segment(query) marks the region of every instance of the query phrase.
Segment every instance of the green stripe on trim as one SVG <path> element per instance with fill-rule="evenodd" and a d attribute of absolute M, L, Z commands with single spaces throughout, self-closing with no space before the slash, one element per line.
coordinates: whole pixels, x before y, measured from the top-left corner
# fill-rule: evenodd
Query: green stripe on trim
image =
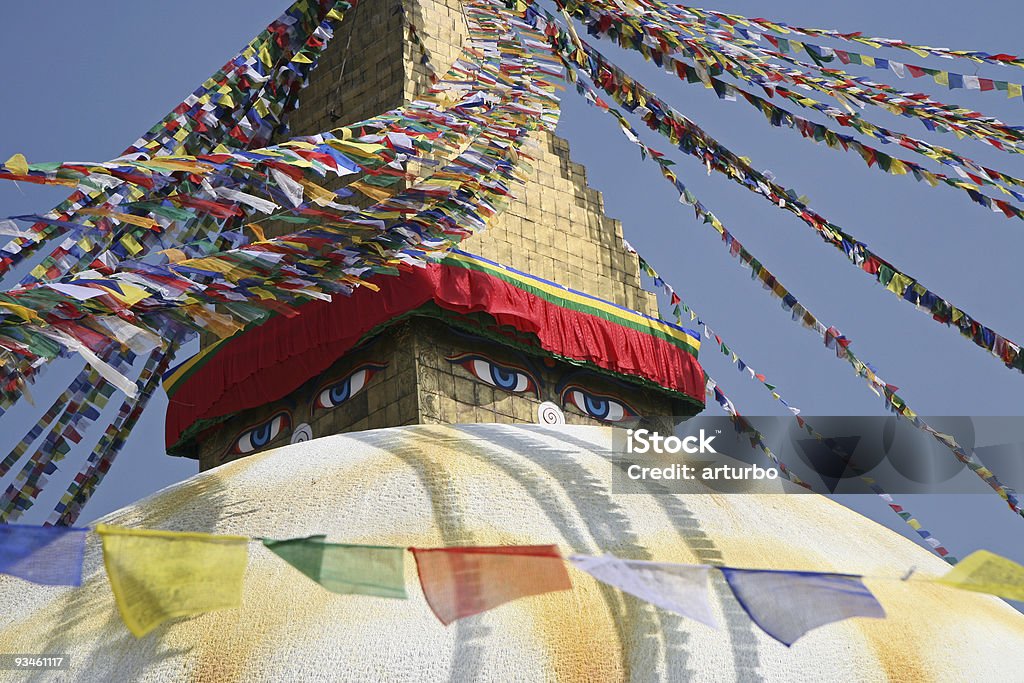
<path fill-rule="evenodd" d="M 456 266 L 480 272 L 502 280 L 522 290 L 560 307 L 596 317 L 621 325 L 642 333 L 657 337 L 687 351 L 694 357 L 698 357 L 699 343 L 693 336 L 686 334 L 687 341 L 659 330 L 653 326 L 625 316 L 620 316 L 606 310 L 586 305 L 575 298 L 560 297 L 529 283 L 528 279 L 518 278 L 515 273 L 493 268 L 476 260 L 446 258 L 442 263 L 449 266 Z M 566 292 L 567 295 L 576 297 L 572 292 Z"/>

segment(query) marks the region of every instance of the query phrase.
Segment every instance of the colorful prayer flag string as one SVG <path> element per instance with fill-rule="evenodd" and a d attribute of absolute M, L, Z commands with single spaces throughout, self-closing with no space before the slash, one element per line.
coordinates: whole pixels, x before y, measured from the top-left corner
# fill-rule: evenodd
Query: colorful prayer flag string
<path fill-rule="evenodd" d="M 815 230 L 823 241 L 844 253 L 849 261 L 872 276 L 887 289 L 906 301 L 929 312 L 935 321 L 945 324 L 956 324 L 962 335 L 1000 360 L 1008 367 L 1024 373 L 1024 356 L 1019 345 L 992 330 L 870 250 L 867 245 L 815 213 L 800 200 L 793 191 L 784 189 L 766 175 L 753 169 L 747 161 L 727 149 L 677 111 L 673 119 L 685 124 L 673 129 L 657 128 L 663 135 L 678 135 L 681 140 L 678 148 L 703 161 L 709 170 L 715 170 L 798 217 Z M 572 40 L 562 35 L 553 43 L 566 65 L 577 73 L 577 63 L 583 66 L 594 83 L 621 98 L 633 111 L 644 105 L 651 93 L 645 89 L 638 95 L 632 90 L 617 90 L 602 83 L 601 69 L 613 68 L 607 62 L 599 61 L 592 50 L 577 56 L 565 48 Z M 587 97 L 588 101 L 614 115 L 629 138 L 638 144 L 634 132 L 621 114 L 605 105 L 592 91 Z M 559 30 L 553 18 L 545 19 L 536 14 L 538 21 L 545 23 L 548 37 L 559 37 Z M 644 154 L 650 153 L 666 173 L 673 175 L 662 155 L 641 145 Z"/>
<path fill-rule="evenodd" d="M 556 545 L 459 546 L 434 548 L 414 548 L 328 543 L 322 535 L 276 541 L 233 535 L 145 529 L 99 524 L 94 529 L 102 543 L 103 562 L 117 609 L 130 633 L 141 639 L 168 620 L 241 607 L 250 543 L 256 541 L 329 592 L 407 600 L 403 565 L 406 550 L 414 555 L 422 596 L 444 626 L 523 598 L 573 589 L 566 565 L 570 565 L 593 578 L 664 609 L 718 628 L 707 579 L 717 570 L 754 623 L 787 647 L 812 629 L 853 617 L 885 618 L 885 611 L 863 580 L 905 581 L 904 577 L 685 564 L 621 559 L 611 555 L 572 555 L 566 562 Z M 0 524 L 0 572 L 39 584 L 59 586 L 81 586 L 87 529 Z M 987 551 L 978 551 L 941 577 L 916 576 L 915 580 L 1016 599 L 1024 597 L 1024 567 Z"/>
<path fill-rule="evenodd" d="M 701 316 L 681 299 L 676 291 L 629 243 L 625 242 L 627 252 L 637 257 L 641 270 L 659 284 L 672 305 L 677 324 L 683 325 L 682 312 L 689 312 L 691 321 L 695 320 L 704 330 L 706 339 L 714 339 L 718 342 L 721 352 L 731 359 L 741 373 L 747 374 L 759 383 L 792 414 L 800 427 L 818 441 L 826 444 L 865 485 L 880 498 L 938 555 L 950 564 L 955 565 L 958 561 L 940 541 L 871 477 L 854 465 L 849 454 L 838 443 L 817 431 L 806 417 L 801 415 L 802 410 L 789 403 L 779 392 L 777 385 L 771 383 L 737 354 L 734 347 L 726 342 L 708 326 Z M 717 383 L 708 375 L 708 393 L 723 407 L 740 429 L 750 434 L 756 445 L 771 458 L 782 476 L 793 482 L 810 489 L 810 485 L 800 479 L 776 456 L 767 448 L 763 435 L 747 423 L 743 424 L 738 423 L 739 411 Z"/>
<path fill-rule="evenodd" d="M 626 119 L 615 110 L 599 104 L 599 98 L 590 90 L 586 98 L 589 103 L 603 109 L 616 119 L 627 138 L 641 149 L 643 156 L 658 164 L 664 177 L 675 186 L 680 195 L 680 201 L 693 206 L 696 215 L 718 232 L 734 257 L 739 257 L 743 265 L 750 265 L 755 275 L 772 294 L 782 300 L 785 308 L 792 311 L 794 319 L 821 335 L 827 348 L 835 349 L 838 358 L 845 358 L 876 394 L 884 395 L 887 408 L 897 415 L 909 420 L 916 427 L 928 433 L 948 448 L 960 462 L 964 464 L 1003 498 L 1015 513 L 1024 516 L 1017 493 L 1005 485 L 971 453 L 967 454 L 952 436 L 938 432 L 919 417 L 896 392 L 897 388 L 882 381 L 871 367 L 855 356 L 850 348 L 850 340 L 833 327 L 826 327 L 798 301 L 767 269 L 739 244 L 717 217 L 705 208 L 669 167 L 662 154 L 643 143 L 635 133 Z M 575 72 L 574 62 L 563 59 L 571 74 Z M 577 87 L 586 92 L 587 88 L 576 76 Z M 538 21 L 545 21 L 536 15 Z"/>

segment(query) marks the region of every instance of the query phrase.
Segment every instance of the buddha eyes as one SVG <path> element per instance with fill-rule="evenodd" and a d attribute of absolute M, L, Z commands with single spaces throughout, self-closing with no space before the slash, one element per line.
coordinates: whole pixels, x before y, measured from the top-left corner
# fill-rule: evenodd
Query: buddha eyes
<path fill-rule="evenodd" d="M 534 374 L 525 368 L 512 364 L 500 363 L 481 354 L 466 353 L 448 357 L 449 362 L 462 366 L 481 382 L 501 390 L 518 394 L 530 392 L 539 397 L 539 383 Z M 561 402 L 564 407 L 570 403 L 586 416 L 609 423 L 615 423 L 639 417 L 637 412 L 626 403 L 611 396 L 590 391 L 577 384 L 570 384 L 561 391 Z"/>
<path fill-rule="evenodd" d="M 591 392 L 575 386 L 568 386 L 562 392 L 562 405 L 572 404 L 584 414 L 593 418 L 607 422 L 618 422 L 637 417 L 636 411 L 626 404 L 612 397 Z"/>
<path fill-rule="evenodd" d="M 288 414 L 282 412 L 262 423 L 243 432 L 237 439 L 233 445 L 232 451 L 237 454 L 247 454 L 266 446 L 282 433 L 290 428 L 290 418 Z"/>
<path fill-rule="evenodd" d="M 315 409 L 329 409 L 337 407 L 348 400 L 361 391 L 376 373 L 386 368 L 386 364 L 367 363 L 360 366 L 343 379 L 333 383 L 323 388 L 316 393 L 314 404 Z"/>
<path fill-rule="evenodd" d="M 362 390 L 376 373 L 386 368 L 388 364 L 374 363 L 363 363 L 342 379 L 324 386 L 315 392 L 313 399 L 313 409 L 329 409 L 337 407 L 347 401 Z M 292 419 L 289 412 L 281 411 L 266 421 L 249 428 L 242 432 L 232 444 L 229 452 L 236 455 L 246 455 L 265 448 L 281 435 L 290 433 L 292 426 Z M 309 425 L 301 424 L 296 429 L 297 433 L 304 429 L 311 435 Z"/>
<path fill-rule="evenodd" d="M 447 358 L 450 362 L 460 365 L 484 383 L 510 393 L 538 393 L 538 384 L 531 373 L 527 370 L 517 366 L 498 363 L 479 354 L 462 354 Z"/>

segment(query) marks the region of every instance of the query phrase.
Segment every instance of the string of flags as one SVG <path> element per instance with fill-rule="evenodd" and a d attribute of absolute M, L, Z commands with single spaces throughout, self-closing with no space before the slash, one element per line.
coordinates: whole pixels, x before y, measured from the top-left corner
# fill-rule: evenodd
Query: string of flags
<path fill-rule="evenodd" d="M 882 380 L 871 365 L 862 361 L 852 352 L 850 340 L 833 326 L 826 326 L 797 300 L 767 268 L 740 244 L 715 215 L 708 210 L 689 190 L 670 168 L 671 164 L 662 154 L 642 142 L 628 121 L 622 114 L 602 103 L 597 95 L 581 81 L 571 57 L 560 50 L 570 78 L 575 80 L 577 88 L 591 105 L 602 109 L 615 118 L 624 135 L 641 149 L 642 156 L 658 164 L 662 174 L 679 192 L 680 202 L 693 207 L 697 218 L 715 229 L 734 258 L 738 258 L 742 267 L 748 267 L 766 290 L 781 301 L 784 309 L 791 312 L 792 319 L 821 336 L 827 348 L 835 350 L 837 357 L 848 361 L 876 395 L 883 395 L 887 409 L 911 422 L 917 428 L 928 433 L 951 451 L 955 457 L 998 494 L 1016 514 L 1024 516 L 1018 494 L 1001 482 L 995 474 L 981 463 L 973 452 L 967 453 L 954 437 L 936 430 L 919 417 L 897 393 L 899 388 Z M 549 15 L 547 20 L 535 11 L 531 15 L 538 25 L 550 22 L 544 29 L 546 35 L 551 35 L 554 18 Z M 723 393 L 720 401 L 725 409 L 727 401 Z"/>
<path fill-rule="evenodd" d="M 935 57 L 968 59 L 973 62 L 1015 66 L 1024 68 L 1024 59 L 1003 53 L 992 54 L 981 51 L 969 51 L 910 44 L 901 40 L 865 36 L 862 32 L 844 33 L 832 30 L 795 27 L 783 22 L 776 22 L 761 18 L 749 18 L 738 15 L 703 9 L 685 5 L 676 5 L 676 9 L 682 13 L 687 13 L 699 18 L 715 19 L 728 27 L 743 27 L 785 34 L 794 34 L 815 37 L 823 37 L 857 43 L 878 49 L 883 47 L 911 51 L 921 57 Z M 651 0 L 637 0 L 637 4 L 644 6 L 652 6 Z"/>
<path fill-rule="evenodd" d="M 437 618 L 444 626 L 521 598 L 572 589 L 566 562 L 556 545 L 417 548 L 331 543 L 323 535 L 286 539 L 247 538 L 243 536 L 143 529 L 98 524 L 93 531 L 101 538 L 104 565 L 116 606 L 128 630 L 140 639 L 168 620 L 241 606 L 251 542 L 258 543 L 326 590 L 338 594 L 408 600 L 404 562 L 407 549 L 413 555 L 422 594 Z M 662 608 L 717 629 L 718 625 L 712 608 L 711 574 L 720 571 L 733 595 L 755 624 L 776 640 L 789 647 L 811 629 L 854 617 L 885 618 L 885 610 L 862 580 L 900 579 L 811 571 L 793 571 L 638 561 L 608 555 L 596 556 L 574 554 L 567 563 L 599 581 Z M 47 586 L 81 586 L 88 528 L 0 525 L 0 573 Z M 1024 566 L 987 551 L 977 551 L 943 576 L 914 579 L 1012 599 L 1024 599 Z"/>
<path fill-rule="evenodd" d="M 804 138 L 816 142 L 825 142 L 830 148 L 856 152 L 868 166 L 892 175 L 912 175 L 918 181 L 923 180 L 934 187 L 940 182 L 968 193 L 973 200 L 982 185 L 990 186 L 1019 201 L 1024 201 L 1021 192 L 1004 187 L 1001 183 L 1024 188 L 1024 180 L 985 166 L 950 149 L 871 123 L 858 114 L 844 111 L 789 90 L 776 88 L 775 93 L 805 108 L 814 109 L 843 126 L 852 128 L 885 144 L 895 144 L 905 149 L 950 166 L 960 179 L 931 171 L 917 163 L 892 157 L 878 149 L 862 143 L 854 138 L 797 115 L 747 90 L 718 79 L 683 62 L 675 62 L 674 72 L 689 84 L 702 83 L 722 100 L 737 101 L 741 98 L 764 115 L 769 124 L 776 127 L 789 127 L 801 133 Z M 983 199 L 981 204 L 992 210 L 1012 216 L 1021 217 L 1019 207 L 985 204 Z"/>
<path fill-rule="evenodd" d="M 827 49 L 818 54 L 812 49 L 807 52 L 814 64 L 800 61 L 781 48 L 786 47 L 786 39 L 765 34 L 765 41 L 781 49 L 771 50 L 756 40 L 749 40 L 740 34 L 722 30 L 702 31 L 702 24 L 693 25 L 671 19 L 674 10 L 669 6 L 659 4 L 653 15 L 686 33 L 697 31 L 703 34 L 696 40 L 701 50 L 694 50 L 691 41 L 684 42 L 684 51 L 704 67 L 717 73 L 727 72 L 751 84 L 763 87 L 770 96 L 775 85 L 784 80 L 803 90 L 815 90 L 834 98 L 850 113 L 854 106 L 861 108 L 872 106 L 921 118 L 926 128 L 970 136 L 1005 151 L 1019 153 L 1020 131 L 998 120 L 960 106 L 941 103 L 922 93 L 905 92 L 889 84 L 851 75 L 837 69 L 825 68 Z M 865 57 L 860 62 L 888 70 L 891 66 L 894 73 L 902 78 L 903 64 L 882 58 Z M 950 84 L 946 72 L 936 72 L 937 83 Z M 968 81 L 980 91 L 983 86 L 980 78 Z M 707 51 L 721 54 L 720 58 L 710 59 L 704 56 Z M 781 68 L 773 60 L 784 62 L 794 68 Z M 1007 90 L 1015 90 L 1015 84 L 1004 83 Z M 958 84 L 955 73 L 951 84 Z"/>
<path fill-rule="evenodd" d="M 804 138 L 817 142 L 824 141 L 830 148 L 856 152 L 868 166 L 892 175 L 912 175 L 917 181 L 924 181 L 933 187 L 943 184 L 965 192 L 976 203 L 992 211 L 1009 217 L 1024 218 L 1024 211 L 1015 205 L 980 194 L 981 185 L 991 186 L 1019 201 L 1024 201 L 1024 194 L 1004 187 L 996 180 L 1017 186 L 1024 186 L 1024 181 L 999 171 L 987 168 L 946 148 L 930 144 L 870 123 L 858 115 L 846 113 L 793 92 L 776 87 L 776 93 L 794 101 L 801 106 L 815 109 L 836 121 L 882 141 L 949 164 L 960 177 L 955 178 L 929 170 L 918 163 L 891 156 L 850 136 L 834 131 L 823 125 L 798 116 L 747 91 L 713 77 L 682 62 L 677 62 L 674 68 L 667 68 L 688 83 L 701 83 L 714 90 L 720 99 L 736 101 L 741 98 L 763 113 L 770 124 L 777 127 L 787 126 L 799 131 Z M 667 132 L 667 136 L 677 145 L 692 131 L 700 141 L 717 152 L 711 139 L 684 116 L 665 103 L 645 87 L 611 64 L 593 48 L 581 41 L 586 56 L 597 62 L 601 75 L 596 81 L 621 104 L 637 108 L 650 128 Z"/>
<path fill-rule="evenodd" d="M 17 155 L 2 172 L 37 182 L 127 187 L 162 191 L 153 201 L 136 201 L 130 192 L 72 221 L 51 219 L 56 228 L 88 242 L 88 250 L 73 241 L 66 250 L 68 277 L 29 282 L 0 295 L 0 353 L 4 358 L 0 405 L 17 401 L 46 362 L 69 352 L 81 355 L 101 380 L 66 392 L 4 460 L 10 468 L 49 425 L 48 446 L 38 448 L 0 501 L 0 519 L 15 519 L 32 505 L 46 479 L 69 448 L 50 448 L 79 438 L 98 410 L 105 382 L 129 396 L 118 416 L 120 425 L 102 439 L 54 512 L 62 523 L 71 523 L 105 472 L 158 383 L 150 373 L 133 382 L 128 374 L 138 356 L 165 369 L 175 348 L 202 331 L 224 338 L 274 315 L 295 315 L 293 304 L 350 292 L 373 275 L 398 273 L 397 265 L 422 263 L 483 226 L 503 209 L 527 171 L 527 138 L 531 131 L 555 127 L 558 108 L 549 79 L 561 69 L 540 35 L 524 24 L 509 32 L 515 20 L 478 3 L 464 8 L 472 45 L 427 95 L 410 105 L 354 125 L 268 147 L 244 150 L 216 149 L 210 154 L 126 157 L 104 164 L 29 164 Z M 245 224 L 247 232 L 222 230 L 217 241 L 193 227 L 208 221 Z M 300 231 L 267 239 L 260 223 L 269 219 Z M 357 177 L 339 190 L 328 190 L 309 176 Z M 355 189 L 376 202 L 366 209 L 339 203 Z M 419 177 L 406 170 L 409 161 L 419 161 L 428 171 Z M 199 239 L 162 241 L 181 222 L 180 234 Z M 83 271 L 75 259 L 92 260 Z M 146 238 L 161 242 L 156 252 Z M 18 230 L 8 221 L 0 229 Z"/>
<path fill-rule="evenodd" d="M 683 312 L 689 313 L 689 322 L 695 321 L 703 328 L 705 339 L 714 339 L 719 345 L 721 353 L 730 359 L 740 372 L 759 383 L 792 414 L 800 427 L 818 441 L 827 445 L 865 485 L 922 538 L 929 548 L 951 565 L 957 564 L 958 560 L 918 519 L 879 485 L 877 481 L 859 469 L 851 460 L 851 456 L 834 440 L 822 434 L 805 418 L 800 415 L 802 411 L 789 403 L 781 395 L 776 385 L 769 382 L 766 376 L 756 371 L 705 322 L 700 315 L 683 301 L 671 284 L 664 280 L 645 258 L 624 240 L 626 251 L 638 259 L 640 268 L 660 287 L 668 298 L 677 324 L 683 325 Z M 730 417 L 733 423 L 741 432 L 749 434 L 753 444 L 768 455 L 782 477 L 809 490 L 813 490 L 812 486 L 798 477 L 767 445 L 764 435 L 745 419 L 717 381 L 707 374 L 707 394 L 717 402 Z"/>
<path fill-rule="evenodd" d="M 361 212 L 335 202 L 338 195 L 302 177 L 305 169 L 325 175 L 328 169 L 345 176 L 355 168 L 371 171 L 395 162 L 397 142 L 385 126 L 376 126 L 387 134 L 347 139 L 355 127 L 348 127 L 341 138 L 326 132 L 313 138 L 315 143 L 304 141 L 233 155 L 202 155 L 203 165 L 182 157 L 160 159 L 158 163 L 181 172 L 206 174 L 207 189 L 221 189 L 212 183 L 210 169 L 237 166 L 264 182 L 271 177 L 274 185 L 260 185 L 270 200 L 234 190 L 221 192 L 237 203 L 177 194 L 171 196 L 177 204 L 220 215 L 245 215 L 254 206 L 263 211 L 290 205 L 299 223 L 316 224 L 317 228 L 195 259 L 170 259 L 163 267 L 130 260 L 108 268 L 107 277 L 81 277 L 40 287 L 19 287 L 1 296 L 0 346 L 21 354 L 29 364 L 41 357 L 53 358 L 67 337 L 88 336 L 79 325 L 68 320 L 88 320 L 91 314 L 112 315 L 141 309 L 143 314 L 190 306 L 207 301 L 238 310 L 237 302 L 275 300 L 273 272 L 283 272 L 286 281 L 277 288 L 315 297 L 318 289 L 348 290 L 364 281 L 358 276 L 372 269 L 381 272 L 405 248 L 405 261 L 431 250 L 442 250 L 494 214 L 508 198 L 508 184 L 521 179 L 515 163 L 493 163 L 510 154 L 507 138 L 521 145 L 526 132 L 537 125 L 554 125 L 541 106 L 530 106 L 513 95 L 511 104 L 491 106 L 484 121 L 473 110 L 487 103 L 475 93 L 443 113 L 419 102 L 412 108 L 429 110 L 424 116 L 435 118 L 424 132 L 407 128 L 400 136 L 412 151 L 417 137 L 430 137 L 445 122 L 451 130 L 473 123 L 468 135 L 473 144 L 454 161 L 393 198 L 391 191 L 378 194 L 379 204 Z M 330 258 L 335 255 L 322 250 L 340 240 L 343 251 L 329 265 L 343 265 L 346 272 L 295 273 L 285 256 Z M 195 310 L 177 320 L 187 326 L 196 314 L 215 333 L 225 328 L 216 318 Z M 224 297 L 223 285 L 250 279 L 254 275 L 263 276 L 259 288 L 232 287 L 231 297 Z M 459 190 L 478 187 L 471 202 L 455 201 Z M 356 250 L 347 235 L 376 247 L 377 251 Z M 59 168 L 30 177 L 50 181 L 65 168 Z M 458 61 L 454 70 L 470 76 L 477 69 Z M 87 176 L 105 175 L 106 167 L 82 168 Z M 71 317 L 57 317 L 45 312 L 71 308 Z M 103 347 L 105 341 L 92 337 L 85 346 Z M 303 193 L 317 206 L 305 208 Z M 135 161 L 128 165 L 155 165 L 152 161 Z M 105 212 L 123 220 L 130 214 Z M 388 217 L 398 230 L 387 231 Z M 402 181 L 406 173 L 387 174 Z M 435 226 L 439 206 L 443 223 Z M 367 137 L 385 140 L 386 144 L 367 141 Z M 131 242 L 122 241 L 125 249 L 133 251 Z M 309 158 L 319 156 L 319 168 Z M 203 286 L 203 277 L 216 281 Z M 265 174 L 252 167 L 268 167 Z M 251 323 L 252 312 L 242 320 Z M 398 118 L 407 126 L 408 116 Z M 415 221 L 423 213 L 430 218 Z M 539 82 L 536 72 L 529 80 Z M 500 117 L 510 117 L 503 126 Z"/>
<path fill-rule="evenodd" d="M 937 323 L 956 326 L 962 335 L 997 358 L 1009 368 L 1024 372 L 1024 358 L 1020 345 L 999 334 L 871 250 L 866 244 L 814 212 L 791 190 L 784 189 L 767 174 L 754 169 L 747 160 L 730 151 L 687 118 L 656 98 L 653 93 L 612 65 L 597 52 L 580 41 L 579 45 L 547 15 L 545 31 L 567 65 L 583 67 L 594 84 L 609 94 L 626 109 L 642 117 L 649 126 L 670 140 L 681 150 L 701 160 L 709 171 L 717 171 L 780 208 L 793 213 L 814 230 L 825 243 L 842 252 L 855 267 L 873 276 L 876 281 L 892 293 L 930 315 Z M 587 99 L 611 112 L 595 93 Z M 659 156 L 659 164 L 668 164 Z"/>
<path fill-rule="evenodd" d="M 124 152 L 123 159 L 147 159 L 160 154 L 196 154 L 266 146 L 274 133 L 285 129 L 288 113 L 296 107 L 298 94 L 316 65 L 318 57 L 330 42 L 334 28 L 351 6 L 348 2 L 298 0 L 248 45 Z M 101 177 L 88 183 L 26 230 L 17 230 L 8 244 L 0 248 L 0 276 L 38 251 L 90 207 L 160 198 L 151 188 L 117 184 Z M 74 270 L 84 269 L 99 252 L 99 246 L 81 239 L 76 243 L 62 242 L 23 279 L 23 283 L 56 278 Z M 146 233 L 132 235 L 146 252 L 157 244 L 157 235 Z M 25 158 L 14 155 L 13 173 L 24 169 Z M 205 225 L 203 229 L 214 234 L 221 226 L 217 223 Z M 21 178 L 23 182 L 34 182 L 33 178 Z"/>
<path fill-rule="evenodd" d="M 778 80 L 770 78 L 771 84 L 761 81 L 755 83 L 771 97 L 777 94 L 804 108 L 811 108 L 848 127 L 886 144 L 894 144 L 952 166 L 958 175 L 978 183 L 997 180 L 1019 185 L 1020 180 L 981 165 L 946 148 L 870 123 L 847 105 L 844 109 L 818 102 L 802 94 L 780 87 Z M 712 72 L 718 74 L 721 70 L 712 67 L 711 72 L 699 63 L 695 68 L 673 55 L 663 55 L 663 69 L 690 83 L 702 82 L 705 87 L 714 90 L 721 99 L 734 100 L 740 95 L 753 106 L 763 111 L 773 125 L 779 125 L 778 118 L 792 126 L 796 117 L 802 132 L 813 130 L 815 140 L 823 138 L 831 145 L 835 144 L 826 128 L 802 120 L 743 89 L 713 77 Z M 761 51 L 765 56 L 786 58 L 782 54 L 764 50 L 756 43 L 736 41 L 745 50 Z M 607 36 L 609 32 L 601 22 L 587 26 L 593 34 Z M 913 94 L 908 100 L 920 101 L 923 95 Z M 884 154 L 879 161 L 888 168 L 887 158 Z M 885 84 L 873 83 L 872 86 L 886 90 Z M 669 13 L 676 6 L 665 6 Z M 925 179 L 931 181 L 926 172 L 922 171 Z M 898 163 L 894 172 L 902 171 Z M 965 166 L 967 170 L 961 170 L 957 166 Z M 885 91 L 898 96 L 889 90 Z"/>
<path fill-rule="evenodd" d="M 756 33 L 737 27 L 736 32 L 745 38 L 756 41 L 762 37 L 780 53 L 797 54 L 804 52 L 820 67 L 824 70 L 824 64 L 833 62 L 837 59 L 844 65 L 858 65 L 885 71 L 891 70 L 898 78 L 903 79 L 909 75 L 913 79 L 930 76 L 936 85 L 946 86 L 949 90 L 962 89 L 984 92 L 1003 92 L 1008 99 L 1022 98 L 1022 84 L 998 79 L 993 79 L 906 63 L 895 60 L 872 56 L 857 52 L 826 47 L 803 41 Z M 748 42 L 741 42 L 740 45 L 747 46 Z"/>
<path fill-rule="evenodd" d="M 752 85 L 763 87 L 770 96 L 781 81 L 804 90 L 815 90 L 834 98 L 852 114 L 854 107 L 875 106 L 898 115 L 918 118 L 927 129 L 975 138 L 1002 151 L 1020 153 L 1024 131 L 999 120 L 959 106 L 941 103 L 922 93 L 903 92 L 884 84 L 864 79 L 854 79 L 837 70 L 819 71 L 820 77 L 810 73 L 817 68 L 788 60 L 804 69 L 785 69 L 743 48 L 726 42 L 691 38 L 684 33 L 698 25 L 674 27 L 667 7 L 656 0 L 651 0 L 643 16 L 624 11 L 613 3 L 602 0 L 583 2 L 564 2 L 565 11 L 586 23 L 589 32 L 600 33 L 603 29 L 624 48 L 637 50 L 661 68 L 668 55 L 682 51 L 711 75 L 726 73 Z"/>
<path fill-rule="evenodd" d="M 14 465 L 36 438 L 53 423 L 53 427 L 3 494 L 2 520 L 16 519 L 31 506 L 74 443 L 80 443 L 89 424 L 98 420 L 116 385 L 126 397 L 52 513 L 50 523 L 71 524 L 113 463 L 152 395 L 187 330 L 173 321 L 162 321 L 159 331 L 167 346 L 154 349 L 154 337 L 141 327 L 130 324 L 131 316 L 121 309 L 113 316 L 91 318 L 101 332 L 118 343 L 95 354 L 95 335 L 86 346 L 65 337 L 68 348 L 90 357 L 91 366 L 81 373 L 2 462 L 4 472 Z M 295 108 L 299 92 L 350 3 L 299 0 L 124 153 L 123 160 L 140 160 L 162 153 L 195 154 L 267 145 L 272 135 L 286 130 L 288 113 Z M 197 256 L 238 245 L 239 233 L 228 232 L 230 219 L 194 213 L 161 199 L 178 191 L 179 183 L 168 183 L 159 193 L 145 183 L 132 184 L 132 174 L 82 178 L 79 188 L 64 202 L 24 231 L 11 221 L 0 221 L 0 232 L 14 237 L 0 249 L 0 273 L 5 273 L 62 234 L 69 234 L 21 281 L 25 287 L 45 282 L 87 299 L 95 295 L 80 285 L 55 285 L 52 281 L 69 273 L 96 269 L 105 270 L 127 256 L 144 256 L 172 244 Z M 17 368 L 0 383 L 2 391 L 30 396 L 22 368 L 4 352 L 4 369 Z M 144 199 L 153 205 L 151 218 L 144 218 L 133 207 L 117 212 L 96 207 L 144 205 Z M 147 359 L 135 385 L 125 380 L 137 355 Z M 29 171 L 25 158 L 15 154 L 7 167 L 24 175 Z M 84 395 L 71 396 L 83 386 L 90 387 Z M 79 228 L 83 219 L 95 230 Z M 95 368 L 106 370 L 97 380 Z M 111 292 L 124 293 L 120 283 Z M 62 184 L 75 185 L 72 178 Z"/>

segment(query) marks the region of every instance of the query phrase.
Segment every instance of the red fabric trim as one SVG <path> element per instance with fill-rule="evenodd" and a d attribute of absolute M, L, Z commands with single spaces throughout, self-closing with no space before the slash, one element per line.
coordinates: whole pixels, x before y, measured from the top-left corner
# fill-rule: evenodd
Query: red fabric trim
<path fill-rule="evenodd" d="M 591 315 L 558 306 L 491 275 L 471 269 L 433 264 L 425 268 L 404 267 L 400 276 L 384 276 L 374 279 L 381 291 L 358 288 L 349 297 L 338 296 L 331 302 L 314 301 L 301 306 L 297 317 L 278 316 L 228 342 L 175 389 L 168 405 L 165 436 L 168 447 L 175 445 L 184 431 L 198 420 L 215 418 L 279 400 L 331 366 L 373 329 L 430 301 L 449 311 L 466 314 L 486 312 L 500 325 L 509 325 L 521 332 L 536 334 L 544 351 L 588 363 L 617 373 L 643 378 L 703 403 L 705 374 L 693 355 L 663 339 Z"/>

